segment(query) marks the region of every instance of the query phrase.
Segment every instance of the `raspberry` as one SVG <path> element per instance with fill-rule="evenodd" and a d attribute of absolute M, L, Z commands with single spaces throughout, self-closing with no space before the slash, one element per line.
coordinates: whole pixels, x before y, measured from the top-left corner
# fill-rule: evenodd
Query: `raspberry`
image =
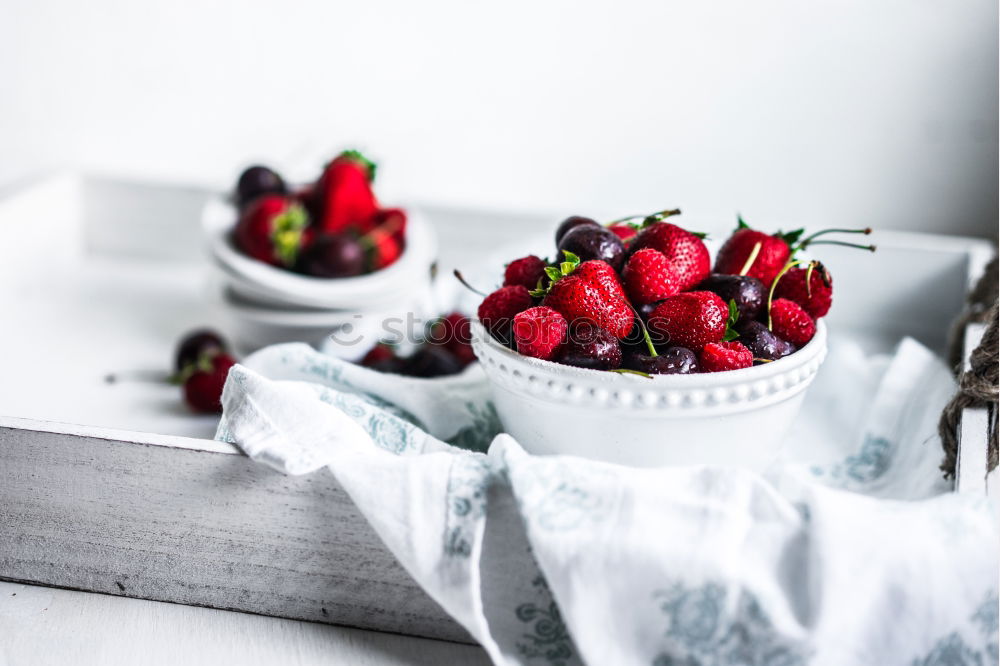
<path fill-rule="evenodd" d="M 505 271 L 504 286 L 517 285 L 521 285 L 530 290 L 535 289 L 538 285 L 539 280 L 545 276 L 545 272 L 546 262 L 533 254 L 525 257 L 515 260 L 508 264 Z"/>
<path fill-rule="evenodd" d="M 753 363 L 753 353 L 741 343 L 734 341 L 711 343 L 704 346 L 700 355 L 700 361 L 702 372 L 720 372 L 751 367 Z"/>
<path fill-rule="evenodd" d="M 514 317 L 513 326 L 513 334 L 518 352 L 524 355 L 545 360 L 553 358 L 565 340 L 568 327 L 566 320 L 560 313 L 550 307 L 538 306 L 525 310 Z"/>
<path fill-rule="evenodd" d="M 527 289 L 520 285 L 504 286 L 486 296 L 477 310 L 478 317 L 485 328 L 496 338 L 506 345 L 510 338 L 510 328 L 515 315 L 532 306 L 533 300 Z"/>
<path fill-rule="evenodd" d="M 676 269 L 662 253 L 652 248 L 643 248 L 634 253 L 627 262 L 622 275 L 627 294 L 635 305 L 642 305 L 665 299 L 680 292 L 680 277 Z"/>
<path fill-rule="evenodd" d="M 787 299 L 780 298 L 775 300 L 771 303 L 770 315 L 772 324 L 771 329 L 777 336 L 799 347 L 804 346 L 812 339 L 816 331 L 815 323 L 805 310 L 796 303 Z"/>

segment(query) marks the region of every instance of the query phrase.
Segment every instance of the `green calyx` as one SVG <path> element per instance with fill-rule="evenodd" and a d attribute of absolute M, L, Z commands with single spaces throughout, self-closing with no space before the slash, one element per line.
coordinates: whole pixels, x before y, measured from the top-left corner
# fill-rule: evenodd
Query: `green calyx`
<path fill-rule="evenodd" d="M 738 338 L 740 334 L 734 328 L 739 318 L 739 311 L 734 299 L 730 299 L 728 303 L 728 314 L 725 332 L 723 336 L 723 341 L 729 342 Z"/>
<path fill-rule="evenodd" d="M 196 361 L 185 365 L 180 371 L 170 377 L 168 381 L 173 384 L 180 385 L 184 385 L 192 376 L 198 372 L 211 372 L 214 368 L 214 358 L 221 352 L 217 349 L 212 349 L 198 356 Z"/>
<path fill-rule="evenodd" d="M 302 242 L 303 233 L 309 222 L 308 214 L 303 207 L 297 204 L 293 204 L 275 217 L 272 224 L 271 239 L 275 254 L 284 266 L 292 266 L 296 261 Z"/>
<path fill-rule="evenodd" d="M 535 289 L 529 292 L 532 297 L 544 297 L 548 292 L 553 284 L 562 278 L 574 272 L 581 262 L 580 258 L 572 252 L 563 250 L 564 260 L 556 266 L 548 266 L 544 269 L 546 275 L 549 279 L 549 286 L 544 285 L 544 278 L 540 278 Z"/>
<path fill-rule="evenodd" d="M 338 157 L 353 161 L 364 167 L 367 173 L 369 183 L 374 182 L 377 168 L 377 164 L 365 156 L 359 151 L 351 149 L 343 151 Z"/>

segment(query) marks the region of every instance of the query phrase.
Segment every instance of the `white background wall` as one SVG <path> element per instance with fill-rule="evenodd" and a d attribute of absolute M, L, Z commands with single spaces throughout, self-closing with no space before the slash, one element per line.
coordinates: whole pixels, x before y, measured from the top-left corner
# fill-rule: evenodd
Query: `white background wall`
<path fill-rule="evenodd" d="M 728 228 L 737 210 L 761 226 L 868 224 L 994 235 L 997 216 L 997 8 L 994 0 L 713 0 L 709 2 L 505 2 L 382 0 L 356 2 L 0 0 L 0 185 L 63 165 L 114 174 L 226 185 L 247 160 L 266 160 L 305 177 L 342 146 L 360 146 L 380 160 L 382 199 L 419 199 L 481 207 L 613 215 L 680 205 L 691 227 Z"/>

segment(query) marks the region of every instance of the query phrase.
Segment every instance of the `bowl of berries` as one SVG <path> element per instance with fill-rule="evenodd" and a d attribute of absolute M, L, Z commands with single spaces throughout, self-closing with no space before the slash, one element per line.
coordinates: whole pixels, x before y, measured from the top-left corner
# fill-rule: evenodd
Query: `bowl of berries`
<path fill-rule="evenodd" d="M 373 326 L 386 317 L 405 315 L 430 292 L 436 247 L 431 227 L 414 211 L 380 206 L 372 188 L 376 166 L 356 151 L 346 151 L 330 162 L 315 183 L 292 189 L 276 171 L 263 166 L 252 166 L 242 173 L 232 195 L 208 201 L 203 214 L 203 225 L 211 253 L 219 301 L 230 316 L 239 346 L 253 348 L 277 341 L 319 342 L 327 322 L 337 323 L 348 315 L 364 314 Z M 305 330 L 312 339 L 302 338 Z"/>
<path fill-rule="evenodd" d="M 709 464 L 764 470 L 779 457 L 782 441 L 826 355 L 827 330 L 823 319 L 832 304 L 832 278 L 824 265 L 803 255 L 819 244 L 844 242 L 827 240 L 824 231 L 805 238 L 803 232 L 767 234 L 741 224 L 719 249 L 713 266 L 703 235 L 688 231 L 669 220 L 680 211 L 667 211 L 603 225 L 589 218 L 571 217 L 556 232 L 557 263 L 529 255 L 507 264 L 502 287 L 484 297 L 472 326 L 473 347 L 490 382 L 497 412 L 506 430 L 532 453 L 577 455 L 634 466 Z"/>

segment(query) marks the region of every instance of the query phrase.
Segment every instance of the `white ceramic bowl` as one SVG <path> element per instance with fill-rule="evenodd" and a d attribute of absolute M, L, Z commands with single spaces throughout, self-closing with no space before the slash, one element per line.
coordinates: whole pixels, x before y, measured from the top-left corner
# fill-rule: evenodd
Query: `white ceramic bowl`
<path fill-rule="evenodd" d="M 391 332 L 403 324 L 393 324 L 393 328 L 386 328 L 386 322 L 403 322 L 410 316 L 422 321 L 433 316 L 429 280 L 412 298 L 398 301 L 395 305 L 386 309 L 355 311 L 321 310 L 263 306 L 244 300 L 223 281 L 218 281 L 213 288 L 214 296 L 224 316 L 226 332 L 239 351 L 248 353 L 269 345 L 288 342 L 305 342 L 330 354 L 349 361 L 357 361 L 373 346 L 382 340 L 392 338 Z"/>
<path fill-rule="evenodd" d="M 236 208 L 220 196 L 209 201 L 203 210 L 202 223 L 213 259 L 228 275 L 233 289 L 242 296 L 260 303 L 280 304 L 330 310 L 375 309 L 392 304 L 417 286 L 425 284 L 436 256 L 436 241 L 431 227 L 417 211 L 407 209 L 406 247 L 398 260 L 385 269 L 357 277 L 329 279 L 301 275 L 265 264 L 242 254 L 232 245 L 231 232 L 238 216 Z"/>
<path fill-rule="evenodd" d="M 472 324 L 473 346 L 490 382 L 498 414 L 505 428 L 527 451 L 538 454 L 567 454 L 640 467 L 705 464 L 740 467 L 762 471 L 779 457 L 782 440 L 826 354 L 826 326 L 820 321 L 814 339 L 796 353 L 772 363 L 734 371 L 688 375 L 641 376 L 577 368 L 523 356 L 496 342 L 477 320 Z"/>

